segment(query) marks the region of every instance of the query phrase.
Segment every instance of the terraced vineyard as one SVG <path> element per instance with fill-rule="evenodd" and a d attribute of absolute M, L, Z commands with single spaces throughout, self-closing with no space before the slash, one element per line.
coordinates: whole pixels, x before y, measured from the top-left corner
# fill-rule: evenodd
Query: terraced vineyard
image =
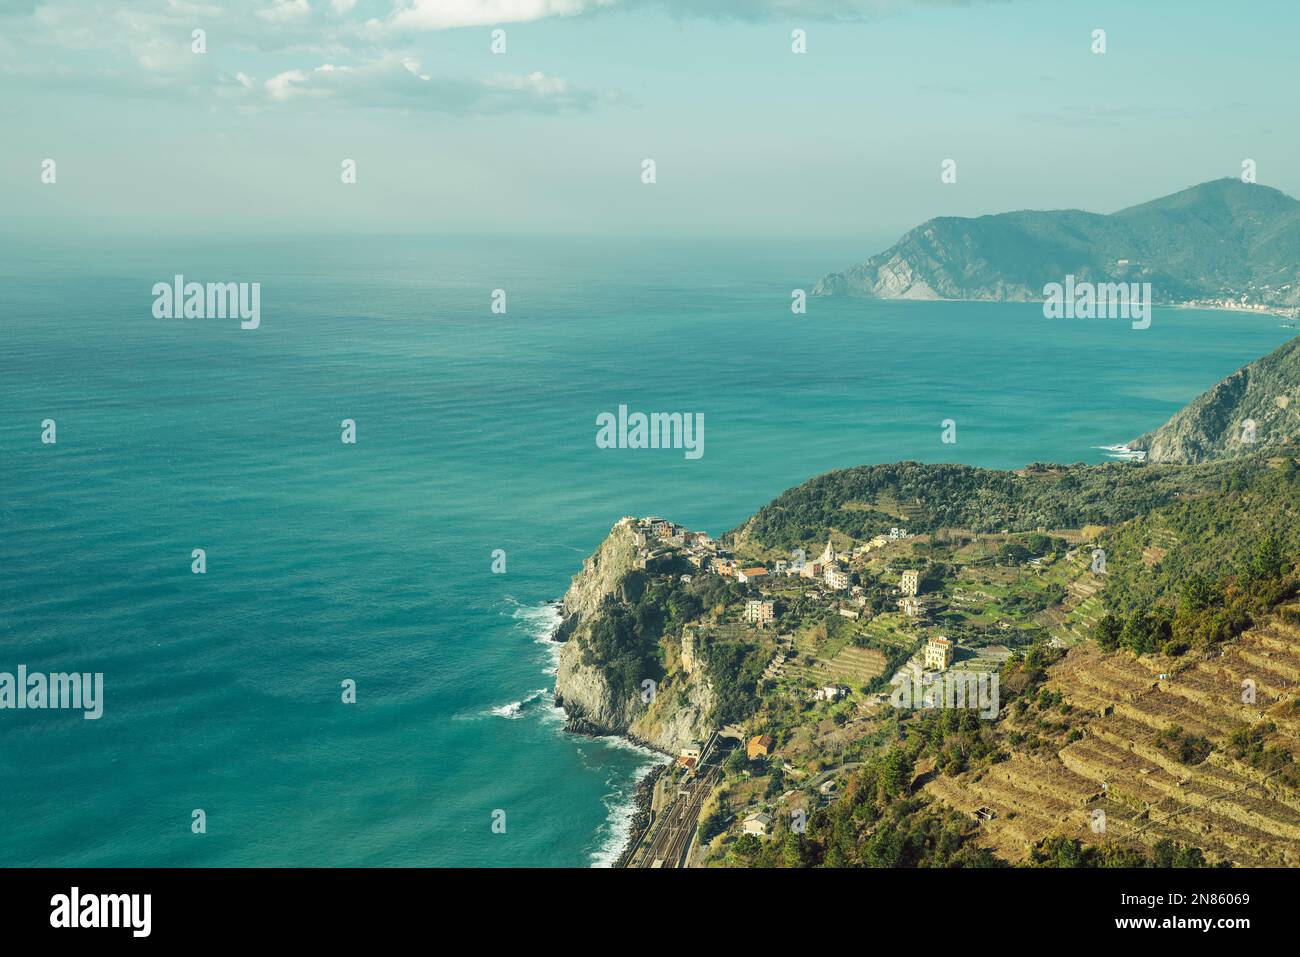
<path fill-rule="evenodd" d="M 1067 585 L 1068 596 L 1062 607 L 1062 615 L 1057 632 L 1066 644 L 1077 644 L 1089 637 L 1096 623 L 1106 613 L 1100 594 L 1104 584 L 1104 577 L 1091 571 L 1090 551 L 1081 549 L 1064 562 L 1075 572 Z"/>
<path fill-rule="evenodd" d="M 1092 644 L 1075 647 L 1052 670 L 1046 686 L 1074 708 L 1073 723 L 1085 736 L 1064 746 L 1014 750 L 1011 759 L 979 771 L 930 781 L 925 791 L 946 804 L 972 814 L 981 807 L 991 808 L 997 816 L 981 823 L 981 842 L 1009 861 L 1024 861 L 1034 843 L 1047 836 L 1060 835 L 1098 844 L 1112 841 L 1153 843 L 1165 838 L 1202 848 L 1210 862 L 1227 861 L 1246 866 L 1300 866 L 1300 793 L 1281 784 L 1277 774 L 1262 771 L 1233 756 L 1229 738 L 1236 727 L 1270 722 L 1277 727 L 1268 743 L 1300 751 L 1300 628 L 1273 619 L 1201 660 L 1137 659 L 1124 653 L 1104 654 Z M 1184 764 L 1173 750 L 1160 747 L 1156 738 L 1172 726 L 1208 740 L 1213 749 L 1201 763 Z M 1105 811 L 1105 833 L 1093 832 L 1094 811 Z M 1243 701 L 1243 682 L 1253 682 L 1254 702 Z"/>
<path fill-rule="evenodd" d="M 884 672 L 887 664 L 886 656 L 879 650 L 872 648 L 860 648 L 850 642 L 829 655 L 826 648 L 819 649 L 812 635 L 806 632 L 797 637 L 795 647 L 798 653 L 813 658 L 813 664 L 804 668 L 808 677 L 817 684 L 841 684 L 859 688 Z"/>

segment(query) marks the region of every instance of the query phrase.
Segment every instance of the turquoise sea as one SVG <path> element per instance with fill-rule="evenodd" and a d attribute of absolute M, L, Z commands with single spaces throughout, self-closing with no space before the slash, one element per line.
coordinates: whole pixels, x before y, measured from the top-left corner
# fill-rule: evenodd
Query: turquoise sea
<path fill-rule="evenodd" d="M 593 865 L 616 854 L 636 776 L 656 759 L 618 742 L 569 737 L 551 705 L 547 607 L 620 515 L 655 513 L 719 535 L 786 488 L 831 468 L 908 458 L 1014 468 L 1033 460 L 1102 461 L 1100 449 L 1151 428 L 1216 380 L 1289 337 L 1276 318 L 1160 309 L 1144 332 L 1121 321 L 1046 321 L 1035 304 L 810 301 L 808 315 L 791 315 L 790 292 L 875 251 L 846 244 L 664 244 L 347 237 L 335 240 L 30 242 L 0 244 L 0 670 L 104 672 L 106 701 L 100 721 L 61 711 L 0 711 L 0 865 Z M 197 281 L 261 282 L 261 328 L 243 332 L 233 320 L 154 320 L 150 287 L 178 273 Z M 598 450 L 594 418 L 623 404 L 634 410 L 704 413 L 705 456 L 689 462 L 679 450 Z M 207 550 L 207 575 L 190 574 L 191 549 Z M 940 444 L 941 420 L 957 420 L 958 443 Z M 342 419 L 357 421 L 357 445 L 340 443 Z M 57 445 L 41 444 L 41 421 L 57 420 Z M 357 704 L 340 703 L 340 681 L 357 681 Z M 190 833 L 194 808 L 207 812 L 207 834 Z M 489 311 L 495 288 L 507 291 L 507 314 Z M 491 574 L 492 550 L 506 550 L 507 573 Z M 506 833 L 492 833 L 493 811 L 506 811 Z"/>

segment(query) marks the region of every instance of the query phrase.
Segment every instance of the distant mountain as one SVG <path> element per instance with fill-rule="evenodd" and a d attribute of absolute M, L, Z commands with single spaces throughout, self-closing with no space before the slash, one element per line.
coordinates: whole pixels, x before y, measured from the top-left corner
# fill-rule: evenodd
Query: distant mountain
<path fill-rule="evenodd" d="M 1105 282 L 1131 281 L 1150 282 L 1156 303 L 1211 299 L 1240 299 L 1277 308 L 1300 306 L 1300 202 L 1274 188 L 1222 178 L 1165 197 L 1107 215 L 1074 210 L 1013 212 L 974 218 L 939 217 L 914 228 L 890 249 L 842 272 L 828 274 L 816 283 L 813 295 L 921 299 L 1039 300 L 1045 284 L 1073 274 L 1078 281 Z"/>
<path fill-rule="evenodd" d="M 1269 354 L 1251 363 L 1219 382 L 1172 417 L 1166 424 L 1130 442 L 1128 448 L 1147 451 L 1147 462 L 1195 463 L 1250 454 L 1275 447 L 1300 445 L 1300 337 L 1295 337 Z"/>

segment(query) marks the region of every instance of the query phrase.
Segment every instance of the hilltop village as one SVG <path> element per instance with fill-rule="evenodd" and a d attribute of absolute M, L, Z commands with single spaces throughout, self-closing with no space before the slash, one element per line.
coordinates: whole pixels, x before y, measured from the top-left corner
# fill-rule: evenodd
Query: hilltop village
<path fill-rule="evenodd" d="M 747 587 L 734 609 L 743 624 L 769 631 L 790 654 L 777 653 L 764 676 L 771 678 L 798 656 L 795 631 L 813 619 L 836 616 L 858 625 L 820 624 L 820 632 L 848 634 L 854 647 L 876 647 L 883 657 L 869 656 L 870 664 L 825 666 L 814 673 L 848 679 L 846 684 L 832 682 L 811 690 L 813 700 L 836 700 L 869 685 L 878 687 L 892 657 L 896 671 L 909 662 L 930 673 L 952 668 L 959 642 L 939 633 L 945 620 L 968 625 L 981 620 L 999 632 L 1018 632 L 1026 609 L 1040 610 L 1063 602 L 1065 591 L 1046 570 L 1062 559 L 1075 571 L 1080 558 L 1071 541 L 1079 541 L 1078 532 L 1013 536 L 1008 532 L 961 541 L 968 549 L 954 548 L 958 541 L 914 534 L 898 525 L 859 544 L 847 539 L 837 548 L 833 535 L 818 556 L 810 558 L 797 548 L 788 558 L 764 558 L 748 549 L 743 557 L 708 536 L 660 518 L 624 516 L 618 525 L 633 530 L 637 547 L 635 567 L 671 575 L 670 566 L 684 558 L 695 571 L 678 576 L 680 583 L 690 585 L 702 574 Z M 963 647 L 960 668 L 994 667 L 1011 655 L 1009 646 L 980 640 Z M 1042 601 L 1008 602 L 1006 617 L 987 618 L 1000 607 L 992 592 L 974 587 L 974 578 L 982 578 L 998 592 L 1014 591 L 1011 582 L 1022 582 L 1024 593 L 1042 592 Z M 959 554 L 967 568 L 984 566 L 986 574 L 972 577 L 969 591 L 959 584 L 945 589 L 953 572 L 935 559 L 940 555 L 950 559 Z M 1084 598 L 1097 589 L 1085 582 L 1075 589 Z M 687 647 L 693 644 L 694 626 L 684 628 Z M 899 660 L 899 652 L 913 645 L 913 654 Z M 1048 638 L 1050 645 L 1062 646 L 1060 638 Z"/>
<path fill-rule="evenodd" d="M 642 597 L 671 604 L 675 595 L 690 607 L 690 617 L 674 629 L 656 691 L 662 695 L 679 694 L 685 683 L 703 677 L 713 692 L 711 705 L 685 740 L 642 740 L 674 755 L 673 765 L 657 777 L 639 821 L 644 832 L 625 862 L 641 866 L 680 866 L 725 860 L 741 838 L 768 839 L 776 822 L 832 799 L 843 776 L 880 737 L 880 722 L 903 718 L 891 703 L 891 692 L 905 675 L 936 684 L 946 672 L 994 675 L 1018 648 L 1039 641 L 1058 646 L 1062 640 L 1046 635 L 1045 620 L 1065 620 L 1068 587 L 1083 567 L 1077 533 L 948 537 L 913 533 L 901 524 L 861 541 L 834 534 L 813 557 L 798 549 L 780 555 L 746 544 L 729 545 L 663 518 L 624 516 L 611 534 L 630 533 L 634 549 L 630 567 L 647 583 Z M 1069 603 L 1080 629 L 1086 624 L 1096 584 L 1080 580 Z M 663 823 L 675 815 L 681 821 L 675 829 Z"/>
<path fill-rule="evenodd" d="M 660 517 L 625 516 L 586 563 L 565 597 L 556 696 L 575 732 L 625 735 L 672 759 L 647 780 L 623 866 L 980 866 L 1098 862 L 1129 864 L 1300 864 L 1300 774 L 1293 757 L 1300 740 L 1300 640 L 1296 642 L 1298 523 L 1260 520 L 1296 511 L 1297 465 L 1284 457 L 1225 466 L 1031 466 L 1014 474 L 906 463 L 833 473 L 790 492 L 720 540 Z M 1104 519 L 1026 525 L 1022 514 Z M 1244 557 L 1251 571 L 1209 574 Z M 980 509 L 951 526 L 937 517 L 963 518 L 957 500 Z M 1248 706 L 1240 703 L 1243 680 L 1260 693 Z M 888 489 L 919 489 L 910 499 Z"/>

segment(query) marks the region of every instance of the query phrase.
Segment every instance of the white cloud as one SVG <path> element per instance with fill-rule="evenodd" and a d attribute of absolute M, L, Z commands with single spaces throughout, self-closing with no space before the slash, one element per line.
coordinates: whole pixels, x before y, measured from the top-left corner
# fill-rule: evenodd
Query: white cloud
<path fill-rule="evenodd" d="M 285 100 L 296 94 L 304 92 L 303 84 L 307 81 L 307 74 L 301 70 L 288 70 L 275 76 L 265 82 L 265 89 L 273 100 Z"/>
<path fill-rule="evenodd" d="M 412 57 L 405 57 L 402 61 L 404 67 L 411 73 L 420 79 L 426 81 L 431 78 L 427 75 L 421 73 L 419 61 Z"/>
<path fill-rule="evenodd" d="M 526 75 L 500 75 L 481 80 L 432 76 L 422 71 L 420 62 L 412 57 L 387 54 L 380 58 L 354 67 L 326 63 L 311 70 L 295 69 L 278 73 L 262 84 L 266 106 L 306 100 L 319 107 L 373 108 L 456 114 L 493 113 L 518 111 L 549 112 L 589 109 L 598 99 L 592 94 L 575 88 L 566 80 L 536 72 Z"/>
<path fill-rule="evenodd" d="M 398 5 L 386 25 L 398 30 L 440 30 L 508 23 L 528 22 L 555 16 L 576 16 L 594 9 L 615 6 L 620 0 L 399 0 Z"/>
<path fill-rule="evenodd" d="M 764 20 L 800 17 L 811 20 L 848 21 L 861 20 L 898 13 L 915 6 L 963 6 L 979 0 L 397 0 L 394 11 L 386 21 L 372 20 L 366 25 L 398 31 L 436 31 L 501 24 L 530 22 L 553 17 L 572 17 L 617 7 L 658 8 L 678 17 L 723 20 Z"/>
<path fill-rule="evenodd" d="M 390 0 L 388 20 L 363 22 L 357 15 L 358 0 L 132 0 L 30 0 L 31 6 L 14 10 L 0 2 L 0 72 L 14 81 L 39 85 L 42 71 L 49 75 L 48 86 L 95 95 L 186 96 L 196 99 L 235 99 L 248 108 L 299 101 L 469 113 L 525 109 L 545 111 L 588 108 L 602 99 L 559 78 L 536 73 L 498 77 L 447 77 L 427 72 L 408 55 L 410 33 L 579 16 L 613 8 L 651 8 L 684 17 L 775 17 L 799 14 L 828 20 L 897 11 L 908 5 L 956 3 L 963 0 Z M 207 54 L 195 55 L 190 48 L 191 31 L 201 27 L 208 32 Z M 353 67 L 313 68 L 309 64 L 325 62 Z"/>

